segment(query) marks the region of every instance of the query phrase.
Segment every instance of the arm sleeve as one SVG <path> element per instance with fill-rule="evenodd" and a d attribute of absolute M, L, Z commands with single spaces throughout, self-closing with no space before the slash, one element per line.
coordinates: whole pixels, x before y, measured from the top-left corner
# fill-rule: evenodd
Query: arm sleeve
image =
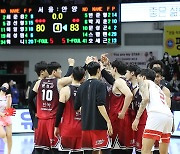
<path fill-rule="evenodd" d="M 79 88 L 76 94 L 74 105 L 74 109 L 77 110 L 79 110 L 81 106 L 80 92 L 80 90 Z"/>
<path fill-rule="evenodd" d="M 83 64 L 85 65 L 83 67 L 86 72 L 87 69 L 87 64 Z"/>
<path fill-rule="evenodd" d="M 65 76 L 63 77 L 67 77 L 71 75 L 73 71 L 73 66 L 69 66 L 68 70 Z"/>
<path fill-rule="evenodd" d="M 104 83 L 102 83 L 98 85 L 97 90 L 97 94 L 96 98 L 97 106 L 107 105 L 106 104 L 106 94 L 107 90 L 106 92 L 106 87 Z"/>
<path fill-rule="evenodd" d="M 34 101 L 33 101 L 37 94 L 37 93 L 32 90 L 30 93 L 28 100 L 28 103 L 30 112 L 32 112 L 36 113 L 36 107 Z"/>
<path fill-rule="evenodd" d="M 112 75 L 108 73 L 104 68 L 101 72 L 102 76 L 103 77 L 104 77 L 107 82 L 111 85 L 113 85 L 115 80 L 112 76 Z"/>
<path fill-rule="evenodd" d="M 62 117 L 65 106 L 65 103 L 59 102 L 58 108 L 57 112 L 56 117 L 55 127 L 58 127 Z"/>

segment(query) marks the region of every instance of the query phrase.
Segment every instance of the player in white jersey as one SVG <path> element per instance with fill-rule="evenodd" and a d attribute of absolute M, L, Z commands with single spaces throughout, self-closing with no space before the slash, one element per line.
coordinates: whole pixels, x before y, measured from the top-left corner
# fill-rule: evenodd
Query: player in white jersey
<path fill-rule="evenodd" d="M 143 69 L 139 75 L 138 74 L 137 79 L 139 84 L 142 97 L 142 101 L 140 105 L 140 107 L 137 114 L 132 126 L 133 129 L 136 130 L 139 122 L 139 118 L 140 118 L 145 108 L 147 109 L 147 112 L 148 116 L 143 136 L 142 145 L 142 154 L 151 154 L 151 150 L 156 140 L 160 141 L 160 146 L 159 148 L 160 154 L 167 154 L 168 152 L 168 147 L 170 140 L 171 133 L 173 121 L 173 117 L 169 107 L 166 101 L 165 95 L 159 86 L 157 85 L 153 82 L 155 78 L 156 74 L 153 70 L 149 69 Z"/>

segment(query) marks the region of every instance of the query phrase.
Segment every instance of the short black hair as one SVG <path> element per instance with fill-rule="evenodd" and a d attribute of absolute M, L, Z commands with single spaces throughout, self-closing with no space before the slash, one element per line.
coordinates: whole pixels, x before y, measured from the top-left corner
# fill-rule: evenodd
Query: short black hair
<path fill-rule="evenodd" d="M 156 73 L 161 75 L 162 77 L 163 75 L 162 69 L 158 67 L 154 67 L 154 68 L 151 69 L 154 70 Z"/>
<path fill-rule="evenodd" d="M 146 78 L 147 79 L 153 81 L 154 81 L 156 76 L 156 72 L 151 69 L 142 69 L 140 73 L 141 76 L 145 76 Z"/>
<path fill-rule="evenodd" d="M 79 81 L 81 81 L 83 78 L 85 74 L 85 71 L 83 67 L 76 67 L 73 69 L 73 73 L 72 73 L 74 80 Z"/>
<path fill-rule="evenodd" d="M 61 65 L 57 62 L 50 62 L 52 63 L 48 63 L 47 72 L 48 70 L 49 75 L 51 75 L 53 71 L 57 71 L 57 69 L 61 68 Z"/>
<path fill-rule="evenodd" d="M 119 74 L 124 75 L 126 74 L 127 67 L 126 64 L 119 60 L 116 60 L 112 62 L 112 66 L 113 68 L 116 67 Z"/>
<path fill-rule="evenodd" d="M 160 60 L 154 60 L 149 63 L 149 68 L 152 69 L 154 64 L 159 64 L 161 67 L 161 69 L 164 69 L 164 63 Z"/>
<path fill-rule="evenodd" d="M 41 61 L 37 63 L 36 62 L 34 70 L 37 74 L 39 77 L 40 75 L 41 71 L 45 71 L 47 68 L 47 63 L 45 61 Z"/>
<path fill-rule="evenodd" d="M 89 74 L 92 76 L 97 74 L 97 70 L 100 69 L 100 64 L 97 62 L 91 61 L 93 62 L 91 62 L 88 64 L 87 64 L 86 68 Z"/>
<path fill-rule="evenodd" d="M 0 90 L 4 92 L 8 92 L 8 89 L 6 87 L 2 86 L 1 85 Z"/>
<path fill-rule="evenodd" d="M 140 68 L 138 65 L 130 64 L 129 66 L 128 64 L 127 70 L 131 71 L 129 72 L 134 72 L 134 73 L 136 77 L 139 73 L 140 74 L 141 69 Z"/>

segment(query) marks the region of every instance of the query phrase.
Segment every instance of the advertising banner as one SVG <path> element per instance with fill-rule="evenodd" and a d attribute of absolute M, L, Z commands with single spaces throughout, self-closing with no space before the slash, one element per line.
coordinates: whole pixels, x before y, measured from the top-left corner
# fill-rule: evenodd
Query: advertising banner
<path fill-rule="evenodd" d="M 167 52 L 172 56 L 176 56 L 176 55 L 180 54 L 180 26 L 165 26 L 164 33 L 164 51 Z"/>
<path fill-rule="evenodd" d="M 15 133 L 20 133 L 33 132 L 32 129 L 32 122 L 30 117 L 29 110 L 27 109 L 17 109 L 16 111 L 16 115 L 11 117 L 12 121 L 12 132 Z"/>
<path fill-rule="evenodd" d="M 117 59 L 122 61 L 126 63 L 127 65 L 129 64 L 133 64 L 137 65 L 142 68 L 146 68 L 150 61 L 151 62 L 153 60 L 157 59 L 158 55 L 158 52 L 156 51 L 120 51 L 122 52 L 118 52 L 114 53 L 116 52 L 110 53 L 108 54 L 108 58 L 109 58 L 111 62 Z"/>
<path fill-rule="evenodd" d="M 180 111 L 174 111 L 174 120 L 175 130 L 173 134 L 171 135 L 176 136 L 180 136 L 180 117 L 179 119 L 180 115 Z"/>

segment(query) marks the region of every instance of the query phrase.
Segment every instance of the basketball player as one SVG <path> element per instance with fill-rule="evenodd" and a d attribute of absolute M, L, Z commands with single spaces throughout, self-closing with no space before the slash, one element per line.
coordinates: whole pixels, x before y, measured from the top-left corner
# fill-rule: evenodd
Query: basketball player
<path fill-rule="evenodd" d="M 33 82 L 31 86 L 30 92 L 31 92 L 34 86 L 37 81 L 45 78 L 49 76 L 48 72 L 47 71 L 47 63 L 45 61 L 41 61 L 35 64 L 35 68 L 34 69 L 38 77 L 38 79 L 34 81 Z M 74 59 L 70 58 L 68 58 L 68 62 L 69 66 L 68 70 L 65 76 L 66 77 L 71 75 L 72 73 L 73 67 L 75 62 Z M 32 124 L 33 131 L 36 127 L 37 129 L 37 116 L 36 118 L 35 113 L 32 112 L 31 108 L 29 108 L 30 114 L 32 121 L 33 126 Z M 33 102 L 29 102 L 31 103 L 35 103 L 34 100 Z"/>
<path fill-rule="evenodd" d="M 166 101 L 170 109 L 171 105 L 171 95 L 170 97 L 171 94 L 169 89 L 165 86 L 161 84 L 161 83 L 162 78 L 163 80 L 162 69 L 158 67 L 154 67 L 153 69 L 156 73 L 156 76 L 154 81 L 162 90 L 166 96 Z"/>
<path fill-rule="evenodd" d="M 134 120 L 138 110 L 141 102 L 142 100 L 141 96 L 139 92 L 139 86 L 137 80 L 137 76 L 140 72 L 140 68 L 136 65 L 129 65 L 126 72 L 126 79 L 131 80 L 133 89 L 132 87 L 133 97 L 134 95 L 132 102 L 132 109 L 133 109 L 131 113 L 132 119 L 131 117 L 133 123 L 133 119 Z M 139 122 L 138 129 L 138 130 L 133 132 L 134 136 L 134 145 L 136 152 L 136 154 L 140 154 L 141 153 L 142 143 L 142 137 L 144 130 L 146 122 L 147 117 L 147 113 L 146 110 L 145 110 L 142 115 Z M 132 154 L 132 151 L 131 152 Z"/>
<path fill-rule="evenodd" d="M 58 110 L 56 116 L 56 120 L 54 134 L 57 138 L 59 135 L 59 123 L 60 125 L 60 134 L 61 139 L 60 146 L 60 151 L 64 151 L 63 154 L 69 154 L 69 152 L 73 153 L 75 151 L 76 154 L 82 154 L 81 149 L 82 148 L 81 137 L 82 130 L 81 125 L 81 117 L 80 112 L 74 110 L 74 102 L 77 91 L 78 88 L 83 81 L 84 80 L 85 70 L 81 67 L 75 67 L 73 70 L 72 76 L 73 78 L 72 84 L 61 89 L 60 94 Z M 62 117 L 62 120 L 61 125 L 60 123 L 61 119 Z"/>
<path fill-rule="evenodd" d="M 160 144 L 159 149 L 161 154 L 167 154 L 168 152 L 168 146 L 170 141 L 170 137 L 172 128 L 173 121 L 172 114 L 168 105 L 165 98 L 165 94 L 163 92 L 160 87 L 153 82 L 155 78 L 156 74 L 153 70 L 149 69 L 143 69 L 139 75 L 137 77 L 138 82 L 140 87 L 140 91 L 142 96 L 142 101 L 140 105 L 140 107 L 137 114 L 132 126 L 133 130 L 137 130 L 138 123 L 141 116 L 144 111 L 145 107 L 147 110 L 148 117 L 147 119 L 145 129 L 143 134 L 142 147 L 142 154 L 151 154 L 151 150 L 156 140 L 160 141 Z"/>
<path fill-rule="evenodd" d="M 151 69 L 155 68 L 156 67 L 161 68 L 161 69 L 164 75 L 164 63 L 160 60 L 154 60 L 150 62 L 149 67 Z M 169 82 L 164 79 L 164 76 L 161 80 L 161 85 L 166 87 L 170 90 L 172 90 L 172 87 Z"/>
<path fill-rule="evenodd" d="M 12 99 L 10 94 L 7 94 L 7 92 L 9 88 L 9 87 L 8 83 L 4 83 L 0 88 L 0 138 L 2 138 L 7 142 L 7 146 L 8 154 L 11 154 L 12 144 L 12 124 L 10 116 L 6 116 L 4 112 L 5 110 L 6 109 L 11 107 Z"/>
<path fill-rule="evenodd" d="M 171 94 L 169 89 L 163 84 L 162 83 L 161 81 L 163 80 L 163 73 L 161 67 L 153 67 L 152 69 L 156 72 L 156 76 L 154 82 L 161 88 L 164 93 L 166 97 L 166 101 L 169 107 L 170 109 L 171 107 Z M 153 154 L 159 154 L 159 144 L 156 140 L 155 144 Z M 173 128 L 174 130 L 174 121 L 173 123 Z M 173 130 L 171 131 L 173 132 Z"/>
<path fill-rule="evenodd" d="M 92 154 L 93 150 L 102 150 L 102 154 L 110 154 L 110 148 L 111 148 L 110 144 L 109 135 L 112 135 L 113 132 L 110 120 L 108 116 L 105 108 L 106 100 L 106 87 L 104 83 L 99 80 L 101 76 L 100 65 L 98 62 L 91 61 L 86 67 L 86 68 L 90 76 L 88 80 L 83 83 L 78 89 L 75 101 L 75 105 L 74 106 L 75 110 L 79 110 L 81 108 L 82 130 L 82 150 L 83 148 L 85 154 Z"/>
<path fill-rule="evenodd" d="M 54 135 L 54 128 L 55 124 L 56 114 L 58 108 L 59 94 L 59 90 L 64 86 L 68 84 L 72 81 L 71 77 L 60 78 L 62 73 L 60 64 L 56 62 L 50 62 L 52 63 L 48 64 L 48 69 L 49 77 L 37 81 L 29 97 L 28 102 L 32 102 L 35 97 L 36 97 L 37 105 L 37 111 L 34 103 L 29 103 L 31 107 L 36 114 L 38 119 L 38 125 L 36 130 L 35 128 L 35 136 L 34 143 L 35 141 L 36 154 L 44 154 L 48 153 L 49 154 L 54 153 L 52 152 L 57 153 L 57 150 L 58 140 Z M 49 150 L 54 149 L 51 151 Z"/>
<path fill-rule="evenodd" d="M 35 68 L 34 69 L 37 75 L 38 75 L 38 79 L 34 81 L 33 82 L 31 86 L 30 92 L 31 92 L 34 86 L 37 81 L 45 78 L 49 76 L 48 72 L 47 71 L 47 63 L 45 61 L 41 61 L 35 64 Z M 37 128 L 37 116 L 36 118 L 35 113 L 30 109 L 32 108 L 29 108 L 30 115 L 32 120 L 32 129 L 35 130 L 33 129 Z M 29 103 L 35 103 L 35 101 L 31 102 Z M 30 107 L 30 104 L 28 104 L 29 106 Z"/>
<path fill-rule="evenodd" d="M 131 112 L 128 108 L 132 100 L 133 95 L 129 87 L 131 87 L 128 81 L 126 81 L 125 76 L 124 76 L 126 72 L 126 66 L 123 62 L 116 60 L 112 62 L 112 66 L 111 73 L 115 80 L 113 85 L 111 95 L 110 93 L 109 112 L 109 116 L 112 124 L 113 130 L 112 140 L 113 142 L 112 144 L 113 148 L 112 152 L 113 154 L 117 153 L 118 154 L 124 152 L 125 147 L 128 147 L 133 146 L 133 141 L 132 143 L 133 138 L 132 131 L 131 127 L 128 125 L 131 125 L 130 112 Z"/>

